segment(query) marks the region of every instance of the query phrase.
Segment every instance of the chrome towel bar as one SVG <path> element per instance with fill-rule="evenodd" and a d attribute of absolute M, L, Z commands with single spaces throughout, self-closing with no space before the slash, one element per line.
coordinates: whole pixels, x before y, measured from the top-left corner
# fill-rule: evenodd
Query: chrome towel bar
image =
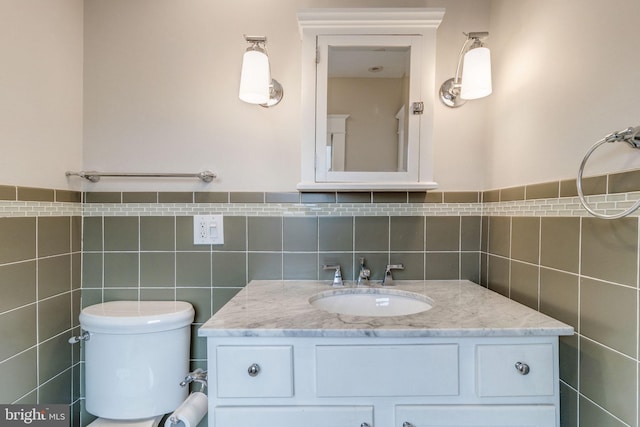
<path fill-rule="evenodd" d="M 98 182 L 101 177 L 136 177 L 151 178 L 155 177 L 162 178 L 197 178 L 208 183 L 218 176 L 213 171 L 206 170 L 198 173 L 128 173 L 108 172 L 86 171 L 77 171 L 79 172 L 68 171 L 64 174 L 68 177 L 71 176 L 77 176 L 88 180 L 92 182 Z"/>

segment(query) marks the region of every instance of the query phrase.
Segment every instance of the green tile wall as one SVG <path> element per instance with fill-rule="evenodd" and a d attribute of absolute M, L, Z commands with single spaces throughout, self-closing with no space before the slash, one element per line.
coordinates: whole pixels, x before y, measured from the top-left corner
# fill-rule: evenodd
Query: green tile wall
<path fill-rule="evenodd" d="M 81 289 L 81 216 L 35 216 L 31 217 L 0 217 L 0 343 L 0 381 L 4 386 L 0 387 L 0 403 L 63 403 L 72 405 L 72 419 L 75 425 L 79 425 L 80 373 L 80 346 L 72 347 L 68 342 L 69 337 L 79 333 L 78 316 L 80 308 Z M 40 191 L 33 189 L 24 189 L 18 193 L 30 200 L 48 200 L 55 191 Z"/>
<path fill-rule="evenodd" d="M 562 427 L 577 427 L 638 426 L 638 315 L 638 259 L 639 251 L 638 216 L 609 221 L 588 217 L 519 217 L 502 216 L 483 218 L 482 224 L 489 229 L 482 231 L 488 242 L 482 242 L 483 250 L 480 278 L 482 285 L 571 325 L 577 330 L 574 336 L 560 338 L 561 422 Z"/>
<path fill-rule="evenodd" d="M 561 417 L 563 427 L 638 426 L 638 217 L 608 222 L 580 216 L 521 216 L 515 213 L 470 216 L 462 214 L 386 214 L 376 216 L 274 215 L 257 216 L 225 215 L 225 244 L 218 246 L 195 246 L 192 242 L 192 217 L 171 215 L 153 216 L 89 214 L 84 217 L 31 214 L 0 218 L 0 337 L 6 344 L 0 350 L 0 380 L 13 386 L 0 389 L 0 402 L 60 402 L 73 404 L 74 425 L 85 425 L 92 417 L 79 419 L 81 396 L 79 346 L 70 347 L 65 340 L 79 331 L 80 291 L 83 306 L 114 299 L 189 300 L 196 309 L 191 355 L 193 367 L 207 365 L 205 340 L 197 338 L 197 328 L 249 281 L 258 278 L 331 280 L 332 272 L 321 269 L 323 264 L 339 262 L 347 279 L 356 278 L 359 258 L 363 255 L 378 280 L 386 263 L 403 263 L 406 267 L 394 276 L 400 279 L 467 278 L 574 326 L 577 333 L 560 341 Z M 537 198 L 576 197 L 575 181 L 568 180 L 481 192 L 377 193 L 158 193 L 87 193 L 82 200 L 78 192 L 0 185 L 0 202 L 24 201 L 80 204 L 87 212 L 96 203 L 184 203 L 313 204 L 320 207 L 334 203 L 368 206 L 373 203 L 426 203 L 425 208 L 450 203 L 480 203 L 480 208 L 508 203 L 535 203 Z M 585 178 L 585 194 L 634 191 L 638 188 L 629 186 L 636 172 Z"/>

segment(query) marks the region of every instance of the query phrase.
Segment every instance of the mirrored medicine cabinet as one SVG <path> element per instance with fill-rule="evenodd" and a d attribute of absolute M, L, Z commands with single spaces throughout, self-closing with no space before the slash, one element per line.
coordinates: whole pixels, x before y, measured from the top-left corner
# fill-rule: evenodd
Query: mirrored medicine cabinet
<path fill-rule="evenodd" d="M 298 19 L 302 40 L 302 177 L 297 190 L 308 191 L 426 190 L 438 187 L 433 180 L 433 116 L 436 32 L 444 14 L 444 9 L 422 8 L 394 8 L 368 9 L 311 9 L 298 12 Z"/>

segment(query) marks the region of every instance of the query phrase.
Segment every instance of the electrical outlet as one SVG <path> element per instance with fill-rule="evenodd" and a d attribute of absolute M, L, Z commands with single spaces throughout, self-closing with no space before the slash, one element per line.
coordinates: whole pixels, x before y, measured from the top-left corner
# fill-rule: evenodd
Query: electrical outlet
<path fill-rule="evenodd" d="M 215 245 L 224 243 L 224 238 L 223 215 L 195 215 L 193 220 L 194 242 L 195 245 L 208 245 L 213 244 Z"/>

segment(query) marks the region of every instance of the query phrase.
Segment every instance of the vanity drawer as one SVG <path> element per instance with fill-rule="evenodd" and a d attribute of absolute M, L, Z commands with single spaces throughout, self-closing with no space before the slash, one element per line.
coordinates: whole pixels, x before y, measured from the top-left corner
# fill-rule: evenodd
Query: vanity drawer
<path fill-rule="evenodd" d="M 222 398 L 239 397 L 293 397 L 293 379 L 292 346 L 220 346 L 216 348 L 217 363 L 216 361 L 217 396 Z"/>
<path fill-rule="evenodd" d="M 476 349 L 477 355 L 476 362 L 477 394 L 482 397 L 533 396 L 550 396 L 554 394 L 554 369 L 553 348 L 551 344 L 523 344 L 521 345 L 478 345 Z"/>
<path fill-rule="evenodd" d="M 433 345 L 324 346 L 316 346 L 316 395 L 321 397 L 366 396 L 451 396 L 459 394 L 458 365 L 458 344 L 453 344 Z"/>

